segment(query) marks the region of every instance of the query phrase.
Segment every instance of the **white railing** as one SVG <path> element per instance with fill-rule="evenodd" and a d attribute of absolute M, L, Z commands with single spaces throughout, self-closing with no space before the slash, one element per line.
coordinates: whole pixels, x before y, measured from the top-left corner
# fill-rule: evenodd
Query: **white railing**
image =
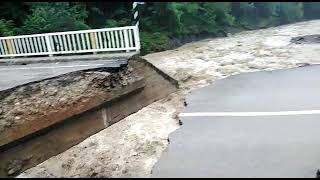
<path fill-rule="evenodd" d="M 139 31 L 137 26 L 127 26 L 125 27 L 110 28 L 87 30 L 50 33 L 27 35 L 4 37 L 0 37 L 0 57 L 34 56 L 41 55 L 47 55 L 51 56 L 57 54 L 84 53 L 92 52 L 121 51 L 140 51 L 140 44 Z"/>

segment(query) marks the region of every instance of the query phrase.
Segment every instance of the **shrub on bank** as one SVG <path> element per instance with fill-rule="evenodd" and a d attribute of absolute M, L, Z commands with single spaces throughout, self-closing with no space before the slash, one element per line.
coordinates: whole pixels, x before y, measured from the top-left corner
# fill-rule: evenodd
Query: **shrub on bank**
<path fill-rule="evenodd" d="M 169 41 L 169 40 L 168 36 L 164 33 L 157 32 L 153 33 L 147 32 L 142 32 L 140 33 L 141 43 L 141 53 L 144 54 L 154 52 L 163 51 L 168 49 Z"/>

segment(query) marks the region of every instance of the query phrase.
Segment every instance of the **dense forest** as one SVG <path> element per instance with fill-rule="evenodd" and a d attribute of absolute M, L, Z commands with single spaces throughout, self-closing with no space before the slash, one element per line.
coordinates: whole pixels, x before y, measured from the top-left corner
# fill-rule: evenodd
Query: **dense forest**
<path fill-rule="evenodd" d="M 201 38 L 206 37 L 224 36 L 228 32 L 233 32 L 238 30 L 264 28 L 304 20 L 320 18 L 320 2 L 148 2 L 139 6 L 139 10 L 142 53 L 146 53 L 168 49 L 178 44 L 187 39 Z M 100 2 L 1 2 L 0 11 L 0 36 L 4 36 L 62 31 L 89 29 L 132 25 L 132 2 Z"/>

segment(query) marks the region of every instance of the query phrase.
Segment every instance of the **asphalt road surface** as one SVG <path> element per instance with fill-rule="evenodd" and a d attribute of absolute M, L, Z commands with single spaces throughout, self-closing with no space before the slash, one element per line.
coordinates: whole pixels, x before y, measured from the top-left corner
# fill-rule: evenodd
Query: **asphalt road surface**
<path fill-rule="evenodd" d="M 128 59 L 122 59 L 120 60 L 99 60 L 77 61 L 65 62 L 43 63 L 39 63 L 23 65 L 9 65 L 11 66 L 6 65 L 0 66 L 0 91 L 3 90 L 12 88 L 18 85 L 20 85 L 35 81 L 52 77 L 71 72 L 81 70 L 102 67 L 118 67 L 122 64 L 126 64 Z"/>
<path fill-rule="evenodd" d="M 316 65 L 286 70 L 263 72 L 248 73 L 234 76 L 221 80 L 210 86 L 194 91 L 187 96 L 187 106 L 180 115 L 183 126 L 169 136 L 170 145 L 152 170 L 152 177 L 311 177 L 315 177 L 317 169 L 320 169 L 320 66 Z"/>

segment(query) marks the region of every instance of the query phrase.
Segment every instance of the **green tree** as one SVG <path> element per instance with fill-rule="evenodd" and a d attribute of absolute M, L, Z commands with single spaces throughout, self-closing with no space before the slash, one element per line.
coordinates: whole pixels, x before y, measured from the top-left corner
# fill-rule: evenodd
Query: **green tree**
<path fill-rule="evenodd" d="M 289 23 L 297 21 L 302 20 L 303 16 L 303 4 L 300 2 L 284 2 L 280 3 L 280 10 L 279 14 L 280 14 L 281 23 Z"/>
<path fill-rule="evenodd" d="M 309 19 L 320 18 L 320 2 L 213 2 L 147 2 L 146 4 L 139 6 L 140 27 L 142 48 L 144 53 L 166 49 L 171 38 L 183 38 L 191 36 L 214 35 L 226 31 L 245 28 L 254 29 L 267 27 L 299 21 L 303 19 Z M 29 34 L 62 31 L 79 30 L 93 28 L 114 27 L 131 25 L 132 21 L 132 2 L 106 2 L 75 2 L 71 3 L 67 2 L 0 2 L 0 35 L 4 36 L 20 34 Z"/>
<path fill-rule="evenodd" d="M 14 26 L 13 21 L 10 20 L 8 21 L 4 19 L 0 19 L 0 36 L 11 36 L 15 34 L 14 31 Z"/>
<path fill-rule="evenodd" d="M 6 2 L 0 2 L 0 19 L 6 19 L 14 22 L 15 25 L 20 26 L 24 23 L 23 22 L 28 14 L 30 13 L 30 6 L 31 4 L 27 2 L 20 2 L 8 1 Z"/>
<path fill-rule="evenodd" d="M 31 15 L 28 15 L 22 27 L 23 32 L 28 34 L 35 33 L 43 33 L 61 31 L 79 30 L 86 29 L 90 29 L 85 23 L 85 18 L 87 17 L 87 13 L 84 7 L 77 4 L 73 4 L 66 2 L 45 3 L 41 2 L 42 3 L 33 3 L 31 9 Z"/>
<path fill-rule="evenodd" d="M 172 12 L 173 12 L 175 20 L 177 25 L 175 31 L 177 35 L 184 35 L 204 33 L 216 33 L 221 30 L 222 30 L 224 26 L 230 25 L 234 25 L 234 16 L 230 15 L 231 7 L 231 3 L 225 2 L 219 2 L 215 3 L 211 2 L 197 3 L 199 2 L 186 3 L 182 3 L 172 2 L 169 7 Z"/>
<path fill-rule="evenodd" d="M 308 19 L 313 19 L 320 18 L 320 2 L 303 2 L 303 5 L 304 17 Z"/>

